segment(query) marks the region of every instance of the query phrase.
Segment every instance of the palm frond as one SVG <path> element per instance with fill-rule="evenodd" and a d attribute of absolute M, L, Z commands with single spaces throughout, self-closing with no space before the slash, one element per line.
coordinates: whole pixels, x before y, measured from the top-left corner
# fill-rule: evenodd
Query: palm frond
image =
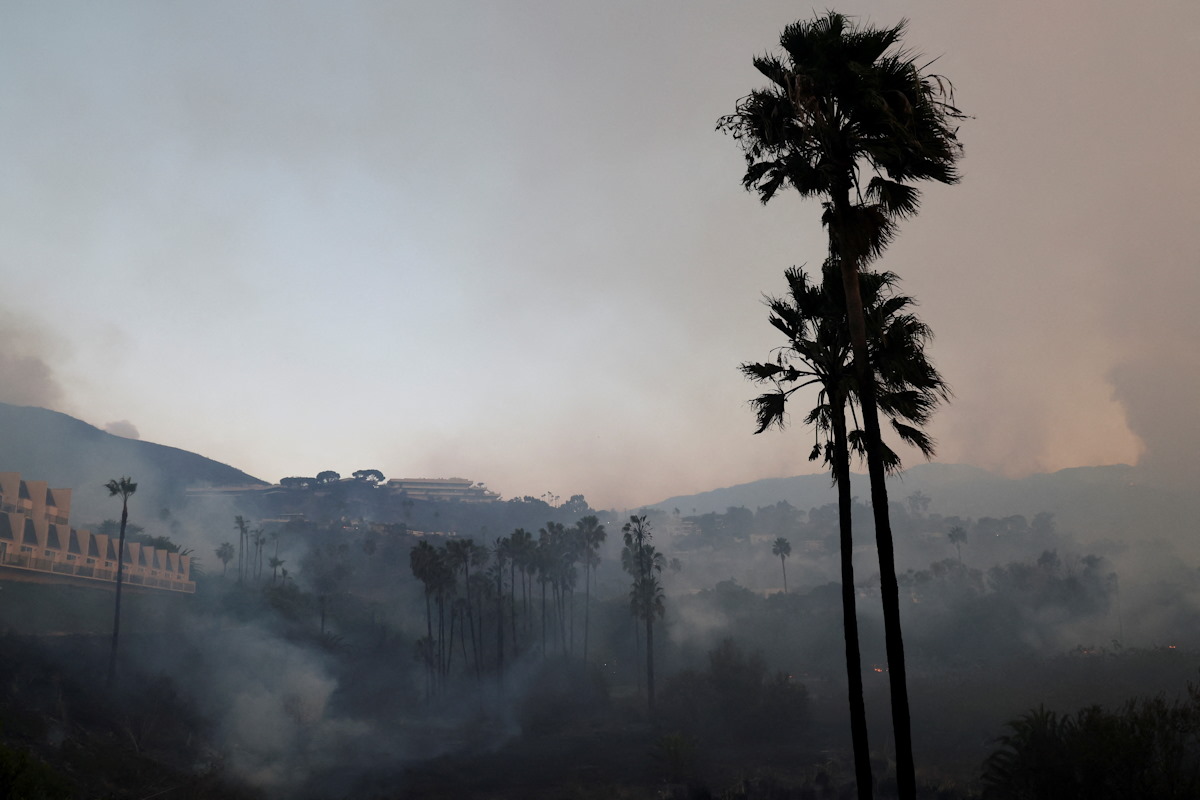
<path fill-rule="evenodd" d="M 750 401 L 755 413 L 757 427 L 755 431 L 756 435 L 763 432 L 772 426 L 776 426 L 782 430 L 786 425 L 785 411 L 786 407 L 787 393 L 779 391 L 762 394 Z"/>

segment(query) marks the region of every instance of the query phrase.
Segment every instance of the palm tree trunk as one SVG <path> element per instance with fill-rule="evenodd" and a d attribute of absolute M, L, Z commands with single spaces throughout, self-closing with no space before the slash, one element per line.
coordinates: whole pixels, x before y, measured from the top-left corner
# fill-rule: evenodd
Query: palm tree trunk
<path fill-rule="evenodd" d="M 465 628 L 468 623 L 468 619 L 470 612 L 469 603 L 465 614 L 460 614 L 460 627 L 459 625 L 461 651 L 463 656 L 464 668 L 470 670 L 466 645 Z"/>
<path fill-rule="evenodd" d="M 530 580 L 530 576 L 525 567 L 522 567 L 522 602 L 523 626 L 527 641 L 530 635 L 531 619 L 529 609 L 529 596 L 531 592 Z"/>
<path fill-rule="evenodd" d="M 437 646 L 438 684 L 439 690 L 444 669 L 444 647 L 445 631 L 444 604 L 440 594 L 437 601 L 439 621 L 438 628 Z"/>
<path fill-rule="evenodd" d="M 510 563 L 510 610 L 511 632 L 511 648 L 515 658 L 518 654 L 518 645 L 516 621 L 516 562 L 515 558 Z"/>
<path fill-rule="evenodd" d="M 869 359 L 864 309 L 858 279 L 859 258 L 851 232 L 842 228 L 850 222 L 849 186 L 833 192 L 835 226 L 846 305 L 866 441 L 872 505 L 881 578 L 881 592 L 897 766 L 897 787 L 900 800 L 915 800 L 916 794 L 910 715 L 900 615 L 898 584 L 896 578 L 893 537 L 891 530 L 875 388 L 874 371 Z"/>
<path fill-rule="evenodd" d="M 480 673 L 480 659 L 479 650 L 476 638 L 476 630 L 474 620 L 474 614 L 472 602 L 469 572 L 469 568 L 470 552 L 466 556 L 467 561 L 464 564 L 464 582 L 466 594 L 466 619 L 463 621 L 469 626 L 471 635 L 472 651 L 474 654 L 475 668 L 478 677 Z M 466 659 L 465 642 L 464 643 L 464 660 Z"/>
<path fill-rule="evenodd" d="M 654 665 L 654 656 L 652 626 L 653 612 L 649 611 L 646 620 L 647 675 L 647 707 L 649 720 L 653 722 L 655 702 Z"/>
<path fill-rule="evenodd" d="M 123 574 L 123 553 L 128 515 L 127 506 L 127 498 L 124 498 L 119 533 L 119 543 L 117 556 L 114 619 L 109 664 L 106 679 L 106 687 L 111 687 L 115 676 L 116 663 L 119 641 L 120 614 Z"/>
<path fill-rule="evenodd" d="M 427 635 L 431 642 L 432 642 L 434 638 L 433 636 L 432 621 L 430 589 L 428 585 L 425 586 L 425 595 L 427 619 Z"/>
<path fill-rule="evenodd" d="M 833 420 L 834 448 L 833 467 L 838 493 L 843 621 L 852 743 L 859 800 L 872 800 L 873 784 L 863 686 L 860 647 L 857 622 L 853 561 L 852 514 L 848 440 L 844 397 L 830 397 Z"/>
<path fill-rule="evenodd" d="M 543 579 L 541 582 L 541 621 L 542 659 L 546 660 L 546 583 Z"/>
<path fill-rule="evenodd" d="M 634 634 L 635 656 L 635 664 L 641 660 L 641 633 L 638 616 L 636 614 L 632 617 L 634 624 L 632 630 Z M 642 681 L 641 670 L 635 666 L 636 685 L 637 691 L 640 694 L 642 690 Z"/>
<path fill-rule="evenodd" d="M 785 594 L 788 593 L 786 575 L 786 569 L 785 556 L 781 553 L 780 557 L 781 559 L 781 565 L 783 577 L 783 581 Z"/>
<path fill-rule="evenodd" d="M 501 564 L 497 564 L 497 677 L 498 681 L 502 681 L 503 675 L 504 647 L 504 601 L 502 579 L 503 572 Z"/>
<path fill-rule="evenodd" d="M 590 580 L 591 568 L 590 563 L 585 562 L 585 619 L 583 645 L 583 660 L 586 665 L 588 654 L 589 637 L 590 623 Z M 585 558 L 590 561 L 590 550 Z"/>
<path fill-rule="evenodd" d="M 455 621 L 459 614 L 451 604 L 447 654 L 446 659 L 446 675 L 448 675 L 452 665 L 453 653 L 453 646 L 455 626 Z"/>

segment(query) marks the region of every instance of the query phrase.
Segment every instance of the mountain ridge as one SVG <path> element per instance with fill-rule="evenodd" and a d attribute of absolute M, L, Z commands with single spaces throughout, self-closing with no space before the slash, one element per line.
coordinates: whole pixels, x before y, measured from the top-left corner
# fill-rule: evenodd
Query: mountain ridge
<path fill-rule="evenodd" d="M 1125 464 L 1065 468 L 1059 471 L 1009 478 L 972 465 L 929 463 L 911 467 L 888 480 L 889 503 L 902 504 L 918 490 L 930 498 L 929 511 L 948 516 L 971 518 L 1022 515 L 1029 517 L 1042 512 L 1053 514 L 1060 524 L 1087 539 L 1124 538 L 1131 533 L 1185 533 L 1200 516 L 1200 500 L 1192 493 L 1169 489 L 1150 480 L 1142 470 Z M 754 509 L 784 501 L 804 511 L 837 502 L 836 491 L 827 472 L 779 478 L 769 478 L 688 495 L 677 495 L 647 506 L 669 512 L 677 507 L 684 516 L 724 511 L 730 506 Z M 852 493 L 863 499 L 870 497 L 867 476 L 856 473 L 851 475 Z"/>
<path fill-rule="evenodd" d="M 111 479 L 129 475 L 140 486 L 132 502 L 155 511 L 178 506 L 184 502 L 185 490 L 194 486 L 267 484 L 262 480 L 230 466 L 177 447 L 117 436 L 67 414 L 43 408 L 0 403 L 0 470 L 20 473 L 25 480 L 46 480 L 52 488 L 72 488 L 71 523 L 78 526 L 114 515 L 104 484 Z"/>

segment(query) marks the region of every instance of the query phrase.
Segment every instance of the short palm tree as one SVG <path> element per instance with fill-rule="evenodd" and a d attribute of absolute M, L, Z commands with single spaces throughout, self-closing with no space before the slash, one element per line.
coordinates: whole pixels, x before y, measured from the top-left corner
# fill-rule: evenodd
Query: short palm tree
<path fill-rule="evenodd" d="M 881 253 L 894 234 L 896 221 L 916 213 L 920 199 L 914 181 L 958 182 L 956 163 L 961 153 L 956 124 L 964 116 L 954 105 L 949 83 L 928 72 L 918 56 L 901 47 L 906 22 L 887 28 L 859 25 L 840 13 L 829 11 L 787 26 L 780 37 L 782 54 L 756 57 L 753 64 L 772 84 L 740 99 L 735 112 L 717 123 L 743 147 L 747 168 L 741 183 L 767 203 L 780 188 L 793 187 L 804 197 L 821 198 L 830 254 L 838 257 L 847 305 L 847 323 L 861 391 L 860 399 L 880 564 L 900 799 L 915 798 L 915 776 L 894 556 L 885 482 L 886 472 L 867 343 L 867 330 L 858 272 Z"/>
<path fill-rule="evenodd" d="M 947 533 L 948 539 L 955 546 L 958 561 L 960 565 L 962 564 L 961 553 L 961 545 L 967 541 L 967 532 L 962 526 L 953 526 Z"/>
<path fill-rule="evenodd" d="M 122 510 L 120 522 L 117 562 L 114 617 L 112 638 L 106 685 L 111 686 L 115 675 L 119 636 L 125 538 L 128 519 L 128 499 L 137 491 L 137 484 L 128 477 L 111 480 L 105 485 L 111 496 L 120 496 L 122 500 Z"/>
<path fill-rule="evenodd" d="M 785 560 L 791 553 L 791 546 L 789 541 L 783 537 L 779 537 L 772 543 L 772 551 L 773 555 L 780 558 L 783 577 L 784 593 L 787 594 L 786 564 Z"/>
<path fill-rule="evenodd" d="M 217 558 L 222 562 L 223 568 L 222 576 L 224 577 L 226 573 L 228 563 L 235 557 L 235 552 L 232 543 L 228 542 L 223 542 L 215 551 Z"/>

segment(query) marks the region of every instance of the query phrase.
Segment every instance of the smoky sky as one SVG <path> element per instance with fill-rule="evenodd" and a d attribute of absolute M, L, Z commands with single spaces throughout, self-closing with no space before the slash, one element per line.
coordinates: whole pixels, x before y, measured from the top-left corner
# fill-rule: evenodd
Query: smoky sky
<path fill-rule="evenodd" d="M 761 80 L 750 59 L 773 48 L 781 28 L 810 10 L 787 3 L 341 4 L 6 4 L 0 15 L 0 118 L 8 145 L 0 155 L 0 262 L 22 337 L 52 335 L 57 349 L 0 351 L 11 401 L 58 405 L 95 424 L 126 419 L 146 439 L 191 449 L 265 478 L 377 467 L 390 477 L 464 475 L 509 495 L 585 493 L 594 504 L 631 507 L 675 494 L 811 470 L 798 407 L 793 431 L 756 437 L 739 362 L 764 359 L 777 344 L 760 299 L 781 292 L 787 266 L 819 263 L 825 250 L 817 205 L 786 196 L 764 207 L 739 187 L 743 165 L 736 147 L 713 124 Z M 1177 472 L 1194 462 L 1196 426 L 1187 424 L 1200 375 L 1196 361 L 1194 204 L 1196 103 L 1189 82 L 1200 66 L 1200 9 L 1182 0 L 1130 10 L 1121 3 L 947 5 L 921 2 L 836 4 L 837 9 L 884 25 L 909 17 L 908 43 L 952 81 L 964 112 L 962 185 L 928 188 L 920 216 L 906 224 L 881 265 L 898 272 L 937 336 L 931 351 L 956 394 L 934 423 L 941 458 L 1015 474 L 1089 464 L 1143 461 Z"/>
<path fill-rule="evenodd" d="M 18 405 L 31 405 L 55 409 L 61 403 L 63 392 L 53 367 L 59 345 L 36 319 L 0 307 L 0 401 Z"/>

